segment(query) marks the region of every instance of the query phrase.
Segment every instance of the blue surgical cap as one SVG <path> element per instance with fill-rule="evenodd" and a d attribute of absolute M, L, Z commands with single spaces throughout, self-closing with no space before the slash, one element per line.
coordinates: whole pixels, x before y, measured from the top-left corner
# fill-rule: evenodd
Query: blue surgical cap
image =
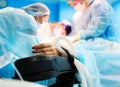
<path fill-rule="evenodd" d="M 40 3 L 35 3 L 21 8 L 24 10 L 29 14 L 35 16 L 40 16 L 49 15 L 50 13 L 50 11 L 48 7 L 44 4 L 39 2 Z"/>

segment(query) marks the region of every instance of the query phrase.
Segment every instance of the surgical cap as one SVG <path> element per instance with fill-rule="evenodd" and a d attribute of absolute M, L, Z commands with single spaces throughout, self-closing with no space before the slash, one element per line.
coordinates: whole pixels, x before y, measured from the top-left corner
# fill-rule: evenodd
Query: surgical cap
<path fill-rule="evenodd" d="M 40 16 L 49 15 L 50 13 L 50 12 L 49 8 L 45 5 L 39 2 L 40 3 L 35 3 L 21 8 L 24 10 L 29 14 L 35 16 Z"/>
<path fill-rule="evenodd" d="M 61 25 L 65 27 L 66 33 L 66 35 L 70 34 L 72 30 L 71 23 L 69 21 L 65 20 L 63 20 L 62 22 L 61 20 Z"/>

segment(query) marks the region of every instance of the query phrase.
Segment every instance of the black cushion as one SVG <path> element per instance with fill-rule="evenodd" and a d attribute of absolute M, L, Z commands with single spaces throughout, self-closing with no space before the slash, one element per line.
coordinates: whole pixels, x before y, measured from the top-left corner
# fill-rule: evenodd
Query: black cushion
<path fill-rule="evenodd" d="M 45 80 L 50 78 L 55 77 L 63 73 L 72 72 L 72 69 L 70 64 L 68 60 L 68 58 L 66 58 L 55 56 L 49 56 L 41 55 L 38 55 L 29 57 L 25 58 L 22 58 L 15 61 L 15 65 L 19 71 L 22 76 L 24 80 L 31 81 L 36 81 Z M 19 79 L 18 75 L 17 74 L 16 72 L 15 75 L 14 79 Z"/>

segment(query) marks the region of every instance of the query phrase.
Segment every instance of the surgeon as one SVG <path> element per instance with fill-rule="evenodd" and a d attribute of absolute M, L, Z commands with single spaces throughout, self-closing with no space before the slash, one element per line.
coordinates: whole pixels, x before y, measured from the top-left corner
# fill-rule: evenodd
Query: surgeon
<path fill-rule="evenodd" d="M 51 32 L 48 21 L 50 13 L 50 12 L 49 8 L 45 5 L 40 3 L 36 3 L 31 5 L 29 5 L 21 8 L 24 10 L 29 14 L 33 16 L 34 16 L 35 19 L 38 25 L 39 29 L 37 31 L 37 35 L 41 42 L 44 42 L 51 38 Z"/>
<path fill-rule="evenodd" d="M 40 43 L 40 41 L 37 34 L 38 30 L 38 29 L 43 23 L 44 22 L 48 21 L 49 16 L 50 12 L 50 11 L 47 6 L 41 3 L 37 3 L 24 7 L 21 9 L 11 7 L 7 7 L 3 9 L 0 10 L 0 45 L 0 77 L 5 78 L 10 78 L 14 77 L 14 73 L 13 64 L 14 61 L 20 58 L 22 58 L 35 55 L 35 54 L 32 53 L 32 46 Z"/>
<path fill-rule="evenodd" d="M 76 18 L 80 18 L 78 19 L 80 20 L 76 19 L 78 21 L 76 25 L 79 26 L 79 29 L 76 30 L 80 33 L 79 34 L 77 38 L 76 38 L 77 40 L 82 39 L 88 40 L 89 39 L 98 37 L 103 38 L 109 40 L 113 40 L 114 34 L 115 30 L 111 28 L 113 27 L 113 25 L 112 18 L 114 14 L 113 10 L 109 3 L 105 0 L 68 0 L 68 5 L 74 8 L 78 13 L 79 14 L 81 14 Z"/>

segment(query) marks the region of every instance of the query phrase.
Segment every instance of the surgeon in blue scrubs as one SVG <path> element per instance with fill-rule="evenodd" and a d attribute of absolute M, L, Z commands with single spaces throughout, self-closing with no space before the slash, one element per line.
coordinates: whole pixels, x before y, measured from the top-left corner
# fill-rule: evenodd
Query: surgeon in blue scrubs
<path fill-rule="evenodd" d="M 76 34 L 79 34 L 77 38 L 76 39 L 76 40 L 83 39 L 87 40 L 92 38 L 96 38 L 98 37 L 103 38 L 109 40 L 114 40 L 114 34 L 115 30 L 113 28 L 114 24 L 113 26 L 113 21 L 112 21 L 114 14 L 113 9 L 109 3 L 105 0 L 68 0 L 68 5 L 74 8 L 77 12 L 81 12 L 79 19 L 75 19 L 78 21 L 76 25 L 79 26 L 77 30 L 78 33 Z"/>
<path fill-rule="evenodd" d="M 11 7 L 7 7 L 3 9 L 0 10 L 0 77 L 5 78 L 10 78 L 14 77 L 14 70 L 13 65 L 14 61 L 21 58 L 25 58 L 26 57 L 36 55 L 32 53 L 32 46 L 40 43 L 40 41 L 37 35 L 38 28 L 41 26 L 42 26 L 43 22 L 48 21 L 49 16 L 50 12 L 50 11 L 47 6 L 39 2 L 24 7 L 20 9 Z"/>

